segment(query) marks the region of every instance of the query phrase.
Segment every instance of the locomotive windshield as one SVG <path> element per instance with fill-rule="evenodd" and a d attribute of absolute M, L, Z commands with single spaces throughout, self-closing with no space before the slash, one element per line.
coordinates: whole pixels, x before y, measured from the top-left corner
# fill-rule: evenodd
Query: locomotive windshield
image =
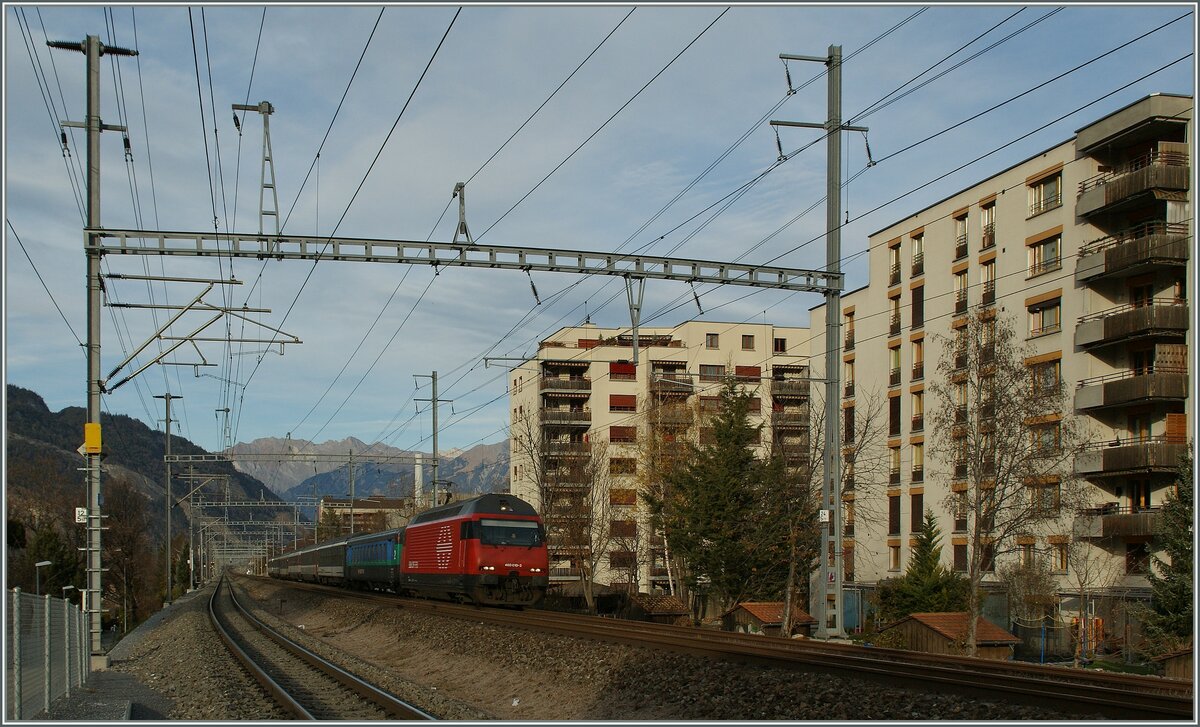
<path fill-rule="evenodd" d="M 480 541 L 482 545 L 522 546 L 533 547 L 542 545 L 542 531 L 538 523 L 530 521 L 483 519 L 480 522 Z"/>

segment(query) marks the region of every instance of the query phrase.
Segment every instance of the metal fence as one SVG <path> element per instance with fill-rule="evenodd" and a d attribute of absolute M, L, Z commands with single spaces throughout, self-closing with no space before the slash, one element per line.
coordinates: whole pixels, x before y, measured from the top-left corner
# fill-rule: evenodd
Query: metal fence
<path fill-rule="evenodd" d="M 6 719 L 30 719 L 48 710 L 55 699 L 69 695 L 72 689 L 78 689 L 87 678 L 89 667 L 87 631 L 85 618 L 79 607 L 63 599 L 29 594 L 14 589 L 7 594 L 6 623 Z"/>

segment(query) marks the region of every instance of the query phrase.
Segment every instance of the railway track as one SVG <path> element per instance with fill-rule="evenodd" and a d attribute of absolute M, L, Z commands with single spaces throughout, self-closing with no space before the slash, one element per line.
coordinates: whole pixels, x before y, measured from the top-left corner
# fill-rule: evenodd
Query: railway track
<path fill-rule="evenodd" d="M 280 705 L 296 719 L 357 721 L 401 719 L 408 720 L 431 720 L 435 718 L 414 706 L 400 700 L 320 657 L 262 623 L 240 604 L 228 578 L 223 578 L 217 586 L 209 603 L 210 620 L 231 653 Z"/>
<path fill-rule="evenodd" d="M 286 586 L 312 590 L 334 597 L 351 598 L 480 623 L 552 633 L 755 664 L 856 677 L 919 690 L 956 693 L 983 700 L 1017 702 L 1068 713 L 1123 719 L 1191 719 L 1193 714 L 1193 684 L 1179 680 L 1004 661 L 985 660 L 811 640 L 791 640 L 539 610 L 516 611 L 484 608 L 289 582 Z"/>

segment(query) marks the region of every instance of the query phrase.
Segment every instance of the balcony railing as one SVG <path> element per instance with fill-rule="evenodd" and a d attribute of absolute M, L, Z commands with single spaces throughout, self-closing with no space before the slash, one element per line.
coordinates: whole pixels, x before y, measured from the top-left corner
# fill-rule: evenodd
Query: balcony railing
<path fill-rule="evenodd" d="M 1175 152 L 1154 151 L 1141 157 L 1135 159 L 1116 169 L 1101 173 L 1088 178 L 1079 183 L 1078 194 L 1081 195 L 1090 190 L 1110 183 L 1129 174 L 1151 167 L 1188 167 L 1189 161 L 1187 153 Z"/>
<path fill-rule="evenodd" d="M 1028 277 L 1034 277 L 1042 274 L 1048 272 L 1061 269 L 1061 256 L 1040 261 L 1037 261 L 1030 265 L 1028 272 Z"/>
<path fill-rule="evenodd" d="M 901 278 L 900 273 L 900 265 L 898 263 L 890 265 L 889 281 L 889 285 L 894 285 L 899 283 Z"/>
<path fill-rule="evenodd" d="M 968 420 L 968 410 L 966 405 L 960 405 L 955 407 L 954 416 L 954 424 L 965 424 Z"/>
<path fill-rule="evenodd" d="M 796 426 L 807 425 L 809 421 L 808 411 L 803 409 L 792 409 L 775 410 L 772 413 L 772 421 L 775 426 Z"/>
<path fill-rule="evenodd" d="M 579 424 L 588 425 L 591 421 L 591 410 L 574 410 L 552 409 L 543 408 L 539 410 L 540 418 L 543 423 Z"/>
<path fill-rule="evenodd" d="M 1061 322 L 1054 322 L 1036 326 L 1031 328 L 1030 337 L 1036 337 L 1061 332 Z"/>
<path fill-rule="evenodd" d="M 899 367 L 890 368 L 889 377 L 889 386 L 895 386 L 900 384 L 901 380 L 901 371 Z"/>
<path fill-rule="evenodd" d="M 540 390 L 586 391 L 591 389 L 591 380 L 583 377 L 562 378 L 555 377 L 542 377 L 540 381 Z"/>
<path fill-rule="evenodd" d="M 964 350 L 956 351 L 954 355 L 954 370 L 959 371 L 966 369 L 968 364 L 968 353 Z"/>
<path fill-rule="evenodd" d="M 994 362 L 996 357 L 996 344 L 992 342 L 983 344 L 980 349 L 980 361 L 985 364 Z"/>
<path fill-rule="evenodd" d="M 967 462 L 957 462 L 954 464 L 953 475 L 955 479 L 965 479 L 968 475 L 969 466 Z"/>
<path fill-rule="evenodd" d="M 1084 347 L 1102 344 L 1115 343 L 1131 339 L 1151 336 L 1181 338 L 1186 336 L 1189 324 L 1189 309 L 1186 301 L 1174 299 L 1155 299 L 1145 303 L 1120 306 L 1097 313 L 1081 317 L 1076 325 L 1075 344 Z"/>
<path fill-rule="evenodd" d="M 923 467 L 919 466 L 915 467 L 911 470 L 911 478 L 912 482 L 916 483 L 923 482 L 924 478 L 924 472 Z"/>
<path fill-rule="evenodd" d="M 923 414 L 917 414 L 912 416 L 911 421 L 911 430 L 914 432 L 923 431 L 924 427 L 924 419 Z"/>
<path fill-rule="evenodd" d="M 901 472 L 899 468 L 892 468 L 889 473 L 889 484 L 899 484 L 901 481 Z"/>
<path fill-rule="evenodd" d="M 1160 516 L 1158 508 L 1138 508 L 1122 507 L 1113 502 L 1098 507 L 1079 509 L 1073 523 L 1073 534 L 1079 538 L 1138 538 L 1153 537 L 1156 533 L 1157 520 Z"/>
<path fill-rule="evenodd" d="M 981 303 L 984 305 L 990 305 L 994 303 L 995 299 L 995 280 L 987 280 L 983 282 L 982 289 Z"/>
<path fill-rule="evenodd" d="M 1138 273 L 1148 266 L 1186 266 L 1190 253 L 1189 225 L 1185 223 L 1169 223 L 1161 221 L 1152 221 L 1132 227 L 1113 235 L 1092 241 L 1081 248 L 1076 269 L 1076 279 L 1082 280 L 1109 275 L 1126 275 Z"/>
<path fill-rule="evenodd" d="M 546 450 L 547 454 L 557 456 L 584 456 L 591 453 L 590 444 L 585 442 L 552 442 L 546 443 Z"/>
<path fill-rule="evenodd" d="M 652 373 L 650 381 L 650 390 L 655 393 L 662 394 L 690 394 L 694 389 L 691 376 L 676 374 L 668 374 Z"/>
<path fill-rule="evenodd" d="M 968 252 L 968 238 L 966 234 L 958 235 L 956 239 L 955 256 L 955 260 L 961 259 L 967 256 Z"/>
<path fill-rule="evenodd" d="M 1029 217 L 1033 216 L 1062 205 L 1062 197 L 1061 193 L 1056 193 L 1042 198 L 1031 203 Z"/>
<path fill-rule="evenodd" d="M 810 382 L 806 379 L 773 379 L 771 383 L 771 391 L 773 396 L 777 398 L 792 398 L 796 397 L 807 398 L 810 393 Z"/>
<path fill-rule="evenodd" d="M 912 269 L 912 276 L 916 277 L 923 274 L 924 270 L 924 257 L 923 252 L 913 254 Z"/>
<path fill-rule="evenodd" d="M 1119 438 L 1106 442 L 1093 442 L 1075 456 L 1074 473 L 1094 478 L 1114 476 L 1126 477 L 1135 472 L 1173 472 L 1177 470 L 1180 456 L 1188 450 L 1187 442 L 1179 438 L 1160 435 L 1136 438 Z"/>
<path fill-rule="evenodd" d="M 855 394 L 855 386 L 853 382 L 849 382 L 844 385 L 844 397 L 847 398 L 853 397 Z"/>
<path fill-rule="evenodd" d="M 995 223 L 987 223 L 983 228 L 981 242 L 981 249 L 989 249 L 995 245 Z"/>
<path fill-rule="evenodd" d="M 964 288 L 955 291 L 955 314 L 965 313 L 967 310 L 967 290 Z"/>
<path fill-rule="evenodd" d="M 917 362 L 913 364 L 912 371 L 912 378 L 914 381 L 923 379 L 924 369 L 923 362 Z"/>
<path fill-rule="evenodd" d="M 1186 368 L 1159 366 L 1120 372 L 1080 380 L 1075 395 L 1074 405 L 1076 409 L 1100 408 L 1152 401 L 1180 401 L 1186 399 L 1188 392 L 1188 373 Z"/>
<path fill-rule="evenodd" d="M 855 340 L 854 329 L 848 329 L 845 334 L 844 341 L 844 350 L 848 351 L 854 349 Z"/>

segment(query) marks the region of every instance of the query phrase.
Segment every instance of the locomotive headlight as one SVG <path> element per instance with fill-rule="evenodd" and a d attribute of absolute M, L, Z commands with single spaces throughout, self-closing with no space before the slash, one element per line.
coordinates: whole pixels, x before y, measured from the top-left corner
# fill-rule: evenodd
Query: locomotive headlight
<path fill-rule="evenodd" d="M 541 573 L 543 569 L 539 568 L 531 568 L 529 569 L 531 573 Z"/>
<path fill-rule="evenodd" d="M 495 566 L 486 565 L 482 565 L 480 570 L 487 571 L 495 571 Z"/>

